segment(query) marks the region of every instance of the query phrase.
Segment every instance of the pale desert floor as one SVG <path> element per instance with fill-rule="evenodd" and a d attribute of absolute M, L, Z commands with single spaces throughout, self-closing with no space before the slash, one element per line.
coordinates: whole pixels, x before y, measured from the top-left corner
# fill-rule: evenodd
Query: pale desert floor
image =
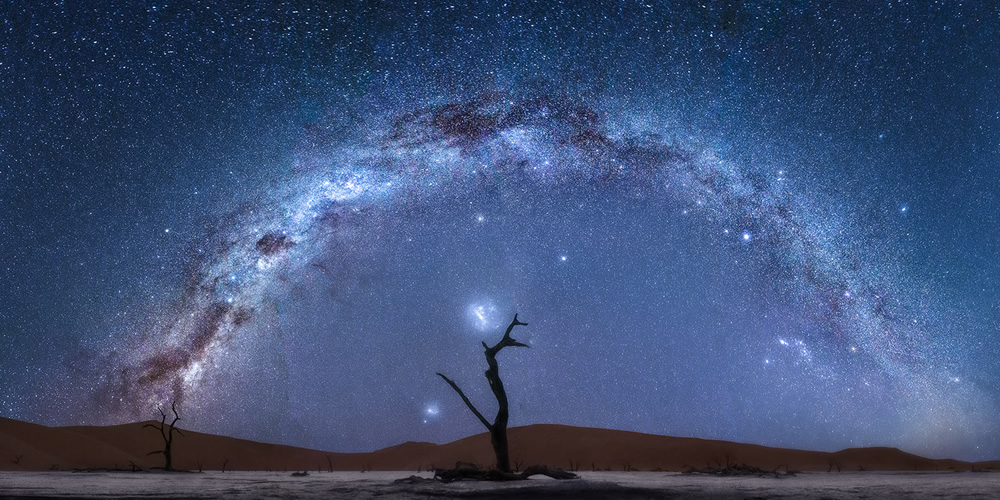
<path fill-rule="evenodd" d="M 327 499 L 410 498 L 571 498 L 614 499 L 681 498 L 713 499 L 734 498 L 821 498 L 826 499 L 883 498 L 1000 498 L 1000 473 L 957 472 L 953 473 L 889 473 L 867 472 L 839 473 L 805 473 L 792 477 L 716 477 L 649 472 L 581 472 L 582 480 L 564 481 L 541 479 L 509 483 L 483 483 L 479 482 L 395 484 L 394 480 L 411 476 L 412 472 L 357 472 L 311 473 L 306 477 L 293 477 L 287 472 L 213 472 L 202 473 L 138 473 L 0 472 L 0 498 L 215 498 L 323 498 Z"/>

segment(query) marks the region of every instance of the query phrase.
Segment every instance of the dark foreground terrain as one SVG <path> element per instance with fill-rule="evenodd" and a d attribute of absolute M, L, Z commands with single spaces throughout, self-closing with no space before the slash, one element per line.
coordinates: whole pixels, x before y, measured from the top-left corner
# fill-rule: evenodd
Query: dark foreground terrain
<path fill-rule="evenodd" d="M 354 472 L 312 473 L 303 477 L 294 477 L 288 472 L 213 472 L 202 473 L 140 473 L 118 472 L 81 473 L 59 472 L 0 472 L 0 498 L 185 498 L 200 499 L 223 498 L 301 498 L 350 499 L 383 498 L 403 499 L 432 498 L 546 498 L 613 499 L 685 498 L 700 499 L 747 498 L 813 498 L 836 499 L 872 498 L 997 498 L 1000 493 L 1000 473 L 982 472 L 883 472 L 805 473 L 790 477 L 722 477 L 649 472 L 581 472 L 582 479 L 566 481 L 542 479 L 508 483 L 461 482 L 449 484 L 427 481 L 400 483 L 394 481 L 411 476 L 411 472 Z"/>

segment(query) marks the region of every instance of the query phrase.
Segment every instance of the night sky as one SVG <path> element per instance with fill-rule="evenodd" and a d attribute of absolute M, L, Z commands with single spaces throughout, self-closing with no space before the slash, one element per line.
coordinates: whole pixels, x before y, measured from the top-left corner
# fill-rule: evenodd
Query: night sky
<path fill-rule="evenodd" d="M 1000 459 L 1000 9 L 992 2 L 629 2 L 598 7 L 586 2 L 133 2 L 4 2 L 0 14 L 0 415 L 50 425 L 119 423 L 157 417 L 156 405 L 177 400 L 185 428 L 334 451 L 367 451 L 409 440 L 444 442 L 485 430 L 435 371 L 453 378 L 488 416 L 496 407 L 485 380 L 481 341 L 497 342 L 515 312 L 528 324 L 513 334 L 532 348 L 505 349 L 498 358 L 511 403 L 511 424 L 560 423 L 824 450 L 881 445 L 936 457 Z"/>

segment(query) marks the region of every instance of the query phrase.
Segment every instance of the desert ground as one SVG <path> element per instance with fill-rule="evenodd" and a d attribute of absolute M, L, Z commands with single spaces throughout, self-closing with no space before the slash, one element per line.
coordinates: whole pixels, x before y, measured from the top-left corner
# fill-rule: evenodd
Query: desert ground
<path fill-rule="evenodd" d="M 831 452 L 777 448 L 752 444 L 550 424 L 509 428 L 511 459 L 513 467 L 536 464 L 576 471 L 618 471 L 679 472 L 692 468 L 714 467 L 732 464 L 746 464 L 770 471 L 775 469 L 812 472 L 1000 470 L 1000 461 L 972 463 L 958 460 L 925 458 L 898 449 L 882 447 L 852 448 Z M 495 459 L 486 433 L 443 444 L 408 442 L 367 453 L 339 453 L 257 442 L 185 430 L 183 437 L 176 437 L 173 446 L 174 469 L 283 472 L 301 471 L 403 471 L 418 472 L 454 466 L 459 461 L 489 468 Z M 0 470 L 45 472 L 87 469 L 149 469 L 163 465 L 163 456 L 147 454 L 164 446 L 157 430 L 143 427 L 143 422 L 111 426 L 49 427 L 0 417 Z"/>
<path fill-rule="evenodd" d="M 890 447 L 854 448 L 831 452 L 786 449 L 750 444 L 548 424 L 510 428 L 511 457 L 516 467 L 538 464 L 577 472 L 581 479 L 561 481 L 542 478 L 507 483 L 462 481 L 448 484 L 432 480 L 434 468 L 448 468 L 460 461 L 490 468 L 493 458 L 488 435 L 482 434 L 443 444 L 409 442 L 368 453 L 338 453 L 276 445 L 190 431 L 174 439 L 174 467 L 185 472 L 166 472 L 156 469 L 164 463 L 160 455 L 146 456 L 164 445 L 157 431 L 143 427 L 143 422 L 113 426 L 50 427 L 0 417 L 0 498 L 581 498 L 1000 498 L 1000 462 L 974 462 L 925 458 Z M 739 477 L 681 472 L 696 469 L 725 468 L 746 464 L 763 471 Z"/>
<path fill-rule="evenodd" d="M 422 498 L 542 498 L 621 499 L 679 498 L 702 499 L 755 498 L 814 498 L 837 499 L 878 498 L 941 498 L 986 499 L 1000 496 L 1000 473 L 979 472 L 884 472 L 804 473 L 791 477 L 722 477 L 650 472 L 580 472 L 581 479 L 564 481 L 541 479 L 507 483 L 459 482 L 447 484 L 431 481 L 394 482 L 417 474 L 405 471 L 311 473 L 303 478 L 280 472 L 211 472 L 203 473 L 153 473 L 107 472 L 85 473 L 57 472 L 0 472 L 0 498 L 186 498 L 199 499 L 222 498 L 245 499 L 286 498 L 365 499 L 372 498 L 413 499 Z M 419 477 L 430 479 L 431 473 L 420 473 Z"/>

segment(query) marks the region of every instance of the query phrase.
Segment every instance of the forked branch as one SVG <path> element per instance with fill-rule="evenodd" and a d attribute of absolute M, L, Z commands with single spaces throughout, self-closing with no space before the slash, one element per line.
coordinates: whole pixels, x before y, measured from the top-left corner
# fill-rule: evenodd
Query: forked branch
<path fill-rule="evenodd" d="M 518 341 L 509 336 L 515 326 L 526 326 L 529 324 L 518 321 L 517 314 L 515 314 L 513 320 L 508 326 L 502 339 L 496 344 L 490 348 L 485 342 L 482 343 L 487 352 L 488 357 L 491 353 L 494 357 L 503 347 L 531 347 Z"/>

